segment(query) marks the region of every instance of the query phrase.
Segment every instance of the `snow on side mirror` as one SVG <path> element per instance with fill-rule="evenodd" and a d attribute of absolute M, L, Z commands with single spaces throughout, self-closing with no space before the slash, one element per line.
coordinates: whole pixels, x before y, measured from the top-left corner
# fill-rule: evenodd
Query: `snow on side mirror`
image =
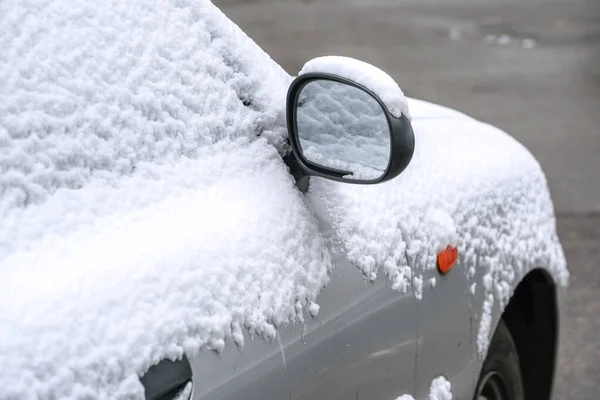
<path fill-rule="evenodd" d="M 321 57 L 306 64 L 301 73 L 290 85 L 287 100 L 287 124 L 291 147 L 300 168 L 305 175 L 319 176 L 348 183 L 373 184 L 387 181 L 399 175 L 408 166 L 414 151 L 414 136 L 404 95 L 390 77 L 372 65 L 343 57 Z M 384 96 L 394 101 L 385 103 L 371 87 L 378 87 L 366 79 L 373 79 L 373 68 L 390 79 L 385 82 L 388 86 Z M 310 71 L 302 73 L 316 61 L 322 65 L 311 69 L 330 71 L 333 62 L 335 73 Z M 389 87 L 389 80 L 396 86 L 396 98 Z M 343 75 L 349 75 L 359 79 L 351 79 Z M 379 90 L 384 86 L 379 81 Z"/>

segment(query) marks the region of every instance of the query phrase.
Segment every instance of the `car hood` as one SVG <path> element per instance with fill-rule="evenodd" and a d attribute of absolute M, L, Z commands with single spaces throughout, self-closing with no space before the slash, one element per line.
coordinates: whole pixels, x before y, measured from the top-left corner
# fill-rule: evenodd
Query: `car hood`
<path fill-rule="evenodd" d="M 413 120 L 451 119 L 466 120 L 474 120 L 470 116 L 453 109 L 429 102 L 426 101 L 408 97 L 409 110 Z"/>
<path fill-rule="evenodd" d="M 521 271 L 542 264 L 550 269 L 559 283 L 567 280 L 564 257 L 556 236 L 553 210 L 544 175 L 531 153 L 504 132 L 450 110 L 414 99 L 409 100 L 416 140 L 414 159 L 402 176 L 381 185 L 358 187 L 314 178 L 309 191 L 321 203 L 334 231 L 331 239 L 322 236 L 312 201 L 298 191 L 277 150 L 285 139 L 283 111 L 289 76 L 209 2 L 180 0 L 94 3 L 65 1 L 9 0 L 0 5 L 1 43 L 9 43 L 10 55 L 0 61 L 0 76 L 6 77 L 0 98 L 0 216 L 0 323 L 0 362 L 7 367 L 0 376 L 5 398 L 144 398 L 138 376 L 164 358 L 178 358 L 205 350 L 223 351 L 227 343 L 243 348 L 245 331 L 273 340 L 280 325 L 301 321 L 327 282 L 332 251 L 342 251 L 370 279 L 388 279 L 392 290 L 403 292 L 420 271 L 435 267 L 436 252 L 451 243 L 468 261 L 484 243 L 486 259 L 480 263 L 489 277 L 490 286 L 476 289 L 505 302 L 516 275 L 510 272 L 515 264 Z"/>

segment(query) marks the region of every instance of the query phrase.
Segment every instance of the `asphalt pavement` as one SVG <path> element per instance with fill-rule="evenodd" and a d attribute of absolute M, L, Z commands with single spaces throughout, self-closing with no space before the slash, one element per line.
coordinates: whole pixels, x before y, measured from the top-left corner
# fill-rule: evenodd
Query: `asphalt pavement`
<path fill-rule="evenodd" d="M 213 0 L 219 7 L 291 74 L 296 74 L 306 61 L 317 56 L 334 54 L 351 56 L 374 64 L 393 76 L 407 95 L 454 108 L 504 129 L 528 147 L 540 162 L 547 175 L 558 218 L 559 234 L 566 252 L 571 274 L 567 314 L 563 322 L 556 399 L 598 400 L 600 393 L 600 0 Z"/>

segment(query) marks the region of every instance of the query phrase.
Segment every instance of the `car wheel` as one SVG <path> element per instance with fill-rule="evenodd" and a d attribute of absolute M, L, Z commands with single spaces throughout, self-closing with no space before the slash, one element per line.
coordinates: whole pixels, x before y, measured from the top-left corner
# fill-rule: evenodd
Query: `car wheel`
<path fill-rule="evenodd" d="M 475 393 L 474 400 L 524 400 L 524 394 L 522 378 L 517 350 L 509 330 L 503 320 L 501 319 L 494 334 L 489 347 L 487 356 L 483 364 Z"/>

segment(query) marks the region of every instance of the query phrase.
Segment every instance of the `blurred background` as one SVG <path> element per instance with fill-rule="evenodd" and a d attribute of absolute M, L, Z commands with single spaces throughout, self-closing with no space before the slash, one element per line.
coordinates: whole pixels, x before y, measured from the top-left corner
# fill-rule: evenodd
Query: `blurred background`
<path fill-rule="evenodd" d="M 538 159 L 547 174 L 557 213 L 559 234 L 565 249 L 571 273 L 567 315 L 562 324 L 556 399 L 598 400 L 600 393 L 600 0 L 212 0 L 237 24 L 291 74 L 295 75 L 306 61 L 320 55 L 346 55 L 374 64 L 392 75 L 407 95 L 451 107 L 504 129 L 528 147 Z"/>

